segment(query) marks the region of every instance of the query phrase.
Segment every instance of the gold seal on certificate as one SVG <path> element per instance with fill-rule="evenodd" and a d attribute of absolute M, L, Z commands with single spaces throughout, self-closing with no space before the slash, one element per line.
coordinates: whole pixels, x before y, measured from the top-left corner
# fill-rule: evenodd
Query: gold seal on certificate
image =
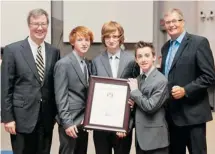
<path fill-rule="evenodd" d="M 85 109 L 84 127 L 87 129 L 93 129 L 100 130 L 126 132 L 128 131 L 128 126 L 130 113 L 130 109 L 128 104 L 129 92 L 129 87 L 127 83 L 127 80 L 123 79 L 116 79 L 104 77 L 91 76 L 87 103 L 86 110 Z"/>

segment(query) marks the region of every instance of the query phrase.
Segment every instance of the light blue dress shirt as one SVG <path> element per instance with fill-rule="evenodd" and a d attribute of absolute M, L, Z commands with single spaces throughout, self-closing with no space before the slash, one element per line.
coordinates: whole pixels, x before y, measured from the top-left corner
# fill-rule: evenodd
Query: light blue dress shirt
<path fill-rule="evenodd" d="M 183 39 L 186 33 L 186 31 L 185 31 L 175 40 L 170 40 L 170 46 L 169 48 L 167 57 L 165 63 L 165 75 L 168 79 L 168 75 L 173 61 L 176 54 Z"/>

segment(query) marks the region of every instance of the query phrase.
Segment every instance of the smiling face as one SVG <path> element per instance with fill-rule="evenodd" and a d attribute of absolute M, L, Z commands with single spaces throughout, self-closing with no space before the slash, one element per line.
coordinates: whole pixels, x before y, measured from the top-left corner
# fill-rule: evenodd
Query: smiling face
<path fill-rule="evenodd" d="M 164 18 L 165 22 L 165 26 L 166 30 L 170 37 L 174 40 L 182 34 L 184 30 L 184 21 L 180 15 L 176 12 L 170 12 L 172 13 L 168 13 Z"/>
<path fill-rule="evenodd" d="M 38 16 L 31 16 L 30 19 L 29 28 L 30 32 L 30 36 L 33 41 L 39 45 L 43 42 L 47 34 L 48 28 L 48 24 L 47 17 L 45 15 L 42 15 Z"/>
<path fill-rule="evenodd" d="M 77 26 L 79 27 L 74 28 L 71 32 L 69 36 L 70 43 L 75 51 L 76 51 L 79 56 L 83 57 L 86 52 L 87 52 L 90 47 L 90 46 L 92 43 L 94 38 L 93 35 L 92 31 L 86 27 L 82 26 Z"/>
<path fill-rule="evenodd" d="M 105 37 L 105 44 L 107 48 L 107 51 L 111 53 L 111 54 L 115 54 L 120 48 L 119 33 L 117 29 L 116 31 L 112 33 Z"/>
<path fill-rule="evenodd" d="M 74 48 L 74 49 L 78 54 L 78 56 L 79 54 L 82 58 L 83 56 L 88 50 L 91 44 L 90 39 L 90 37 L 77 36 L 74 42 L 73 44 L 72 42 L 72 44 Z"/>
<path fill-rule="evenodd" d="M 114 54 L 118 51 L 120 50 L 120 46 L 124 43 L 124 30 L 122 26 L 118 23 L 114 21 L 110 21 L 106 23 L 102 26 L 101 35 L 102 33 L 102 42 L 105 46 L 106 47 L 108 52 L 112 54 Z"/>
<path fill-rule="evenodd" d="M 155 59 L 156 59 L 155 55 L 152 54 L 152 48 L 145 46 L 147 47 L 139 48 L 136 50 L 136 61 L 140 68 L 144 73 L 148 72 L 154 64 Z"/>

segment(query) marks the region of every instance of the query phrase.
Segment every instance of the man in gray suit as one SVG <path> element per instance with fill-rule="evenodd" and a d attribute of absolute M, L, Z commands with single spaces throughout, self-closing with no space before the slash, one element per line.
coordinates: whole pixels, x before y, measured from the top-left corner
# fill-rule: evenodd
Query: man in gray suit
<path fill-rule="evenodd" d="M 92 64 L 92 71 L 93 75 L 101 76 L 106 77 L 121 78 L 125 78 L 125 79 L 133 77 L 133 73 L 135 65 L 134 56 L 132 53 L 124 51 L 120 49 L 120 45 L 124 43 L 124 31 L 120 24 L 116 22 L 112 21 L 109 22 L 104 24 L 102 28 L 102 41 L 103 43 L 106 47 L 106 51 L 102 52 L 100 55 L 93 59 Z M 129 154 L 130 152 L 131 143 L 132 139 L 132 119 L 130 122 L 130 130 L 128 134 L 123 133 L 119 132 L 115 133 L 116 132 L 97 131 L 94 131 L 94 142 L 95 146 L 96 154 L 111 154 L 112 152 L 112 147 L 114 150 L 114 154 Z"/>
<path fill-rule="evenodd" d="M 86 154 L 87 152 L 88 136 L 88 132 L 82 130 L 80 126 L 84 118 L 84 114 L 87 98 L 89 71 L 91 70 L 87 68 L 88 62 L 84 59 L 84 55 L 88 50 L 90 46 L 93 41 L 93 33 L 87 28 L 83 26 L 78 26 L 72 30 L 69 37 L 71 46 L 72 46 L 73 50 L 72 52 L 57 62 L 55 66 L 54 72 L 55 94 L 56 101 L 57 105 L 58 115 L 59 133 L 60 143 L 59 154 Z"/>
<path fill-rule="evenodd" d="M 136 150 L 137 154 L 168 154 L 168 144 L 169 146 L 168 135 L 167 124 L 165 118 L 165 113 L 164 104 L 168 98 L 169 95 L 167 85 L 168 82 L 164 75 L 163 75 L 157 70 L 153 64 L 155 60 L 155 53 L 154 48 L 152 44 L 140 41 L 136 44 L 135 49 L 135 54 L 136 60 L 142 72 L 136 79 L 129 79 L 128 82 L 131 90 L 130 95 L 132 101 L 128 102 L 133 106 L 135 103 L 135 117 L 136 139 Z"/>

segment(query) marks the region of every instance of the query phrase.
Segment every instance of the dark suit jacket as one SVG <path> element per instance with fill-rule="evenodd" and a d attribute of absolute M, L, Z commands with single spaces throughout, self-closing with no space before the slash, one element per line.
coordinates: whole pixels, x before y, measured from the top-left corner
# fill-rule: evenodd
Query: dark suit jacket
<path fill-rule="evenodd" d="M 125 51 L 121 51 L 120 55 L 120 59 L 118 71 L 117 78 L 121 78 L 126 79 L 136 77 L 139 72 L 139 70 L 136 70 L 136 65 L 134 55 L 130 52 Z M 108 77 L 112 77 L 112 73 L 108 55 L 106 51 L 104 51 L 98 56 L 92 60 L 92 74 L 97 76 Z M 130 129 L 132 129 L 133 125 L 133 119 L 131 118 L 129 126 Z"/>
<path fill-rule="evenodd" d="M 146 79 L 144 83 L 138 89 L 131 91 L 131 99 L 134 100 L 135 104 L 135 121 L 136 139 L 141 149 L 146 151 L 151 150 L 167 147 L 169 145 L 167 124 L 165 118 L 165 113 L 164 104 L 167 100 L 169 96 L 168 89 L 167 85 L 168 83 L 167 79 L 155 68 L 149 75 Z M 138 79 L 138 83 L 140 83 L 140 76 L 136 79 Z"/>
<path fill-rule="evenodd" d="M 212 116 L 209 103 L 208 97 L 207 88 L 213 84 L 215 80 L 214 63 L 212 52 L 210 48 L 208 40 L 204 37 L 199 36 L 186 33 L 178 50 L 176 54 L 169 72 L 168 78 L 169 84 L 169 89 L 171 93 L 172 86 L 177 85 L 184 87 L 186 92 L 186 96 L 178 100 L 172 98 L 169 103 L 168 110 L 171 117 L 175 124 L 179 126 L 198 124 L 204 123 L 208 121 L 212 120 Z M 167 41 L 162 48 L 161 53 L 162 51 L 162 61 L 161 70 L 164 74 L 165 68 L 165 63 L 168 52 L 170 41 Z"/>
<path fill-rule="evenodd" d="M 87 98 L 88 85 L 85 79 L 84 73 L 82 71 L 79 63 L 75 56 L 73 52 L 63 58 L 56 63 L 54 71 L 55 92 L 56 104 L 57 102 L 58 115 L 57 119 L 59 119 L 58 122 L 61 125 L 66 129 L 71 126 L 74 125 L 79 125 L 84 118 L 84 114 Z M 87 63 L 87 64 L 89 68 L 89 64 Z M 88 68 L 89 72 L 90 74 L 90 68 L 89 70 Z"/>
<path fill-rule="evenodd" d="M 2 67 L 2 97 L 1 101 L 2 105 L 2 122 L 8 123 L 6 122 L 16 121 L 16 126 L 17 132 L 26 133 L 31 133 L 34 129 L 36 125 L 38 119 L 40 108 L 42 116 L 41 117 L 44 122 L 45 128 L 48 131 L 52 131 L 54 123 L 54 118 L 56 114 L 56 107 L 54 97 L 54 85 L 53 74 L 54 66 L 60 55 L 59 50 L 53 47 L 49 44 L 45 42 L 45 54 L 46 58 L 45 71 L 45 75 L 44 80 L 41 84 L 31 49 L 27 39 L 21 41 L 11 44 L 5 47 L 3 60 Z M 42 102 L 39 101 L 42 99 Z"/>

